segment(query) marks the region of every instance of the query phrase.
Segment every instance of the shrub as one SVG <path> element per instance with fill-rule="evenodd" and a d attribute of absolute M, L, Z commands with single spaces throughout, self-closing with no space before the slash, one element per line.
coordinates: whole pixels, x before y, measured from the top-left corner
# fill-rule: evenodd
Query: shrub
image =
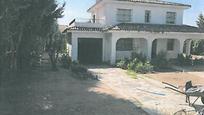
<path fill-rule="evenodd" d="M 149 62 L 141 63 L 142 62 L 138 63 L 135 69 L 136 72 L 139 73 L 145 74 L 153 71 L 153 67 Z"/>
<path fill-rule="evenodd" d="M 96 75 L 89 71 L 88 70 L 85 66 L 82 65 L 77 62 L 72 62 L 71 67 L 70 67 L 72 72 L 75 73 L 76 76 L 74 77 L 76 78 L 84 80 L 99 80 L 98 77 L 98 75 Z"/>
<path fill-rule="evenodd" d="M 156 57 L 151 60 L 151 64 L 152 64 L 157 68 L 168 68 L 168 64 L 169 65 L 167 58 L 166 60 L 166 53 L 164 52 L 160 52 Z"/>
<path fill-rule="evenodd" d="M 129 71 L 130 70 L 134 70 L 137 65 L 137 64 L 141 62 L 139 59 L 135 58 L 134 60 L 130 61 L 130 62 L 127 67 Z"/>
<path fill-rule="evenodd" d="M 71 63 L 72 61 L 71 62 L 71 57 L 67 54 L 63 54 L 60 60 L 61 64 L 63 68 L 68 68 L 66 69 L 70 68 Z"/>
<path fill-rule="evenodd" d="M 86 73 L 88 71 L 86 67 L 82 65 L 77 62 L 73 62 L 71 65 L 71 71 L 75 73 Z"/>
<path fill-rule="evenodd" d="M 145 63 L 147 61 L 147 57 L 143 54 L 141 53 L 139 54 L 135 52 L 133 52 L 131 56 L 131 59 L 134 60 L 136 58 L 142 62 Z"/>
<path fill-rule="evenodd" d="M 204 65 L 204 59 L 199 59 L 195 58 L 197 59 L 193 60 L 193 65 Z"/>
<path fill-rule="evenodd" d="M 191 56 L 186 56 L 183 54 L 178 54 L 177 60 L 177 64 L 179 64 L 181 66 L 188 65 L 192 65 L 192 56 L 190 55 Z"/>
<path fill-rule="evenodd" d="M 129 60 L 127 59 L 122 59 L 116 63 L 116 66 L 123 69 L 127 69 L 127 64 L 128 66 Z"/>

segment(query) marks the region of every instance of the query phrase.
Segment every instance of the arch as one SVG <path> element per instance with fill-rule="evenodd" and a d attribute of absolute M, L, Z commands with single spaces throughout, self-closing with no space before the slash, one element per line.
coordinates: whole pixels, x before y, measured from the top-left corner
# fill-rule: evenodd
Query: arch
<path fill-rule="evenodd" d="M 146 56 L 147 56 L 147 40 L 144 38 L 121 38 L 117 40 L 116 45 L 116 59 L 118 60 L 126 58 L 130 58 L 129 59 L 132 57 L 132 53 L 142 54 Z"/>

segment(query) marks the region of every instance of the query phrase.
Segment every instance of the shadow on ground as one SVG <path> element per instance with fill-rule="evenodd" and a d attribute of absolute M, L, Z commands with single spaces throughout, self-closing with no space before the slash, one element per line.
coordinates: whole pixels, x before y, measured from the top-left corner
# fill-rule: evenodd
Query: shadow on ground
<path fill-rule="evenodd" d="M 52 72 L 42 67 L 41 69 L 29 73 L 23 74 L 17 77 L 6 76 L 1 82 L 0 93 L 0 115 L 146 115 L 147 113 L 143 111 L 143 110 L 139 108 L 133 103 L 127 100 L 114 96 L 114 94 L 109 94 L 104 92 L 90 91 L 91 88 L 101 88 L 99 81 L 87 80 L 89 81 L 78 80 L 73 78 L 71 73 L 67 70 L 60 69 L 60 70 L 56 72 Z"/>

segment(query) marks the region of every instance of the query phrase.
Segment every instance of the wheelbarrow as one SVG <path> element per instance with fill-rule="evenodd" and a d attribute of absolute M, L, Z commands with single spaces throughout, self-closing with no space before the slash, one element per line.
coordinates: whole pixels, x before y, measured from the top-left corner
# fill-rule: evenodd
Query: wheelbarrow
<path fill-rule="evenodd" d="M 204 86 L 194 86 L 192 85 L 192 81 L 188 81 L 187 83 L 186 81 L 185 88 L 185 92 L 179 90 L 178 87 L 175 86 L 171 84 L 165 82 L 161 82 L 166 85 L 168 85 L 164 88 L 170 89 L 179 93 L 186 95 L 186 103 L 187 103 L 191 106 L 193 106 L 198 100 L 200 98 L 202 103 L 204 104 Z M 190 97 L 197 97 L 196 100 L 195 99 L 193 103 L 190 102 L 190 101 Z"/>

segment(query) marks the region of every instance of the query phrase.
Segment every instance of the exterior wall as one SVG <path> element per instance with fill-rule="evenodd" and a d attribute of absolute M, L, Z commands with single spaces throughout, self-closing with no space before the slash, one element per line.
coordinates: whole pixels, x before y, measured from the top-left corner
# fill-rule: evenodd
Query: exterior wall
<path fill-rule="evenodd" d="M 70 48 L 71 46 L 71 53 L 72 61 L 77 61 L 78 57 L 78 38 L 82 38 L 86 39 L 87 38 L 103 38 L 103 61 L 108 62 L 112 63 L 110 64 L 115 64 L 116 60 L 119 59 L 126 57 L 130 57 L 131 56 L 131 52 L 126 51 L 118 52 L 116 50 L 116 45 L 117 41 L 121 38 L 134 38 L 134 50 L 139 53 L 142 52 L 146 53 L 148 59 L 151 59 L 152 44 L 153 40 L 158 39 L 157 47 L 157 51 L 165 51 L 167 52 L 167 56 L 168 58 L 172 58 L 176 57 L 178 53 L 183 53 L 183 48 L 184 42 L 185 40 L 194 39 L 204 39 L 204 34 L 198 33 L 177 33 L 173 32 L 165 33 L 159 33 L 141 32 L 121 31 L 110 32 L 106 33 L 100 32 L 92 32 L 86 31 L 88 32 L 72 32 L 71 41 Z M 167 44 L 167 39 L 178 39 L 175 43 L 174 51 L 168 51 L 166 50 Z"/>
<path fill-rule="evenodd" d="M 104 61 L 106 62 L 110 62 L 111 55 L 111 51 L 110 53 L 112 44 L 111 38 L 112 40 L 112 34 L 110 33 L 106 33 L 104 37 Z"/>
<path fill-rule="evenodd" d="M 182 25 L 183 23 L 183 9 L 169 7 L 155 6 L 148 6 L 132 4 L 126 4 L 112 3 L 108 3 L 110 4 L 106 4 L 103 8 L 105 9 L 104 18 L 105 16 L 105 21 L 106 25 L 114 25 L 118 23 L 116 15 L 117 11 L 118 8 L 125 9 L 132 9 L 132 23 L 145 23 L 145 10 L 150 10 L 151 12 L 151 16 L 150 23 L 153 24 L 166 24 L 166 12 L 176 12 L 176 25 Z"/>
<path fill-rule="evenodd" d="M 100 32 L 72 32 L 72 44 L 71 53 L 72 61 L 78 61 L 78 38 L 85 38 L 83 39 L 90 38 L 95 38 L 95 39 L 99 38 L 103 38 L 103 48 L 105 47 L 104 36 L 104 34 Z M 102 59 L 103 57 L 102 61 L 104 61 L 104 48 L 103 50 Z"/>
<path fill-rule="evenodd" d="M 167 54 L 167 59 L 177 58 L 177 56 L 180 52 L 179 53 L 180 46 L 179 42 L 181 42 L 179 40 L 175 39 L 174 46 L 174 50 L 172 51 L 167 51 L 167 39 L 163 38 L 165 39 L 157 39 L 157 54 L 159 54 L 161 52 L 166 52 Z"/>
<path fill-rule="evenodd" d="M 133 50 L 129 51 L 117 51 L 116 54 L 116 59 L 118 60 L 126 58 L 130 59 L 133 52 L 137 53 L 138 54 L 142 53 L 143 54 L 147 56 L 147 41 L 143 38 L 132 38 L 133 40 Z"/>

